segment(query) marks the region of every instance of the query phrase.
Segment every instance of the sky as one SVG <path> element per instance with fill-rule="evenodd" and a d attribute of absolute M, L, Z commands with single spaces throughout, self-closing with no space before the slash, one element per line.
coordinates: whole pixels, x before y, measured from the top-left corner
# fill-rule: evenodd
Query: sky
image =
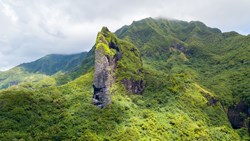
<path fill-rule="evenodd" d="M 150 17 L 156 18 L 158 17 L 188 21 L 201 21 L 211 27 L 215 27 L 220 29 L 224 32 L 231 31 L 236 31 L 242 34 L 246 35 L 250 34 L 250 18 L 249 14 L 250 0 L 122 0 L 53 0 L 0 0 L 0 71 L 9 69 L 21 63 L 33 61 L 48 54 L 68 54 L 77 53 L 90 50 L 95 43 L 96 35 L 102 26 L 107 26 L 111 31 L 115 31 L 124 25 L 128 25 L 135 21 Z"/>

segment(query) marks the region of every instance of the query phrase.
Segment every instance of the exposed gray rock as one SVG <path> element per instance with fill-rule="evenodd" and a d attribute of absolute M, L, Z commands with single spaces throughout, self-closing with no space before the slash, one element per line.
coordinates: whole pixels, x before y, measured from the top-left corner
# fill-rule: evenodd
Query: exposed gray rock
<path fill-rule="evenodd" d="M 187 48 L 184 46 L 180 44 L 174 43 L 174 45 L 173 43 L 171 47 L 175 48 L 185 53 L 187 52 Z"/>
<path fill-rule="evenodd" d="M 105 26 L 100 33 L 99 31 L 97 38 L 95 48 L 95 65 L 94 80 L 93 89 L 94 87 L 93 104 L 102 108 L 106 106 L 111 103 L 111 89 L 113 84 L 118 80 L 124 85 L 128 92 L 135 94 L 142 94 L 145 87 L 145 84 L 143 80 L 142 66 L 142 62 L 141 60 L 139 51 L 132 45 L 124 41 L 117 39 L 115 35 L 110 32 Z M 129 69 L 132 65 L 133 69 Z"/>
<path fill-rule="evenodd" d="M 131 93 L 136 94 L 142 94 L 144 90 L 145 86 L 145 84 L 143 80 L 136 80 L 136 81 L 132 79 L 123 79 L 122 82 L 127 90 Z"/>
<path fill-rule="evenodd" d="M 110 89 L 114 83 L 115 81 L 115 76 L 116 62 L 121 58 L 121 54 L 119 50 L 119 49 L 115 43 L 111 41 L 108 43 L 104 37 L 108 35 L 105 35 L 105 32 L 109 32 L 107 28 L 106 29 L 102 29 L 102 33 L 99 33 L 96 46 L 98 46 L 95 50 L 95 65 L 94 80 L 93 89 L 94 87 L 93 104 L 96 105 L 102 108 L 111 103 L 111 94 Z M 109 48 L 107 49 L 110 50 L 111 48 L 115 50 L 115 55 L 109 54 L 108 55 L 106 51 L 105 53 L 105 46 Z M 100 45 L 97 44 L 100 43 Z"/>
<path fill-rule="evenodd" d="M 114 82 L 113 77 L 113 75 L 115 63 L 112 62 L 114 61 L 109 61 L 114 59 L 105 56 L 104 51 L 103 49 L 97 49 L 95 53 L 95 63 L 94 82 L 94 86 L 93 84 L 94 90 L 93 103 L 98 106 L 103 107 L 110 103 L 111 103 L 110 88 Z"/>

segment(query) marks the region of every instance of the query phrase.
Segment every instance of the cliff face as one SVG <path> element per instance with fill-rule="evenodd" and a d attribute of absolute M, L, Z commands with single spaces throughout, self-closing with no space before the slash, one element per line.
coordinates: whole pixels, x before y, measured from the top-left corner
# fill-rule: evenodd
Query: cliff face
<path fill-rule="evenodd" d="M 142 64 L 139 51 L 136 47 L 124 41 L 120 40 L 105 27 L 103 27 L 100 33 L 99 31 L 96 41 L 95 50 L 95 63 L 94 82 L 93 86 L 94 90 L 93 100 L 93 104 L 97 106 L 102 108 L 111 103 L 111 89 L 113 85 L 116 81 L 120 82 L 128 91 L 129 93 L 138 94 L 142 94 L 145 86 L 145 82 L 143 80 L 142 68 Z"/>
<path fill-rule="evenodd" d="M 239 103 L 233 106 L 230 106 L 228 109 L 228 115 L 229 121 L 230 121 L 233 128 L 235 129 L 239 129 L 243 127 L 248 128 L 249 134 L 250 132 L 250 124 L 249 120 L 250 114 L 250 108 L 248 104 L 247 106 L 247 104 L 243 102 L 239 102 Z"/>

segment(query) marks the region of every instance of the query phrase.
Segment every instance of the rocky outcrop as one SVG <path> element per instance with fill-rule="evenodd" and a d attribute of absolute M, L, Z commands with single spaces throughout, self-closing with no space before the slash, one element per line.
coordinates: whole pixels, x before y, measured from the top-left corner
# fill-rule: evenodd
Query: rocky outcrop
<path fill-rule="evenodd" d="M 111 89 L 113 85 L 116 81 L 120 81 L 123 86 L 131 93 L 136 94 L 142 94 L 145 87 L 145 82 L 143 81 L 142 68 L 142 63 L 138 49 L 136 47 L 125 41 L 120 40 L 105 27 L 103 27 L 100 33 L 99 31 L 96 41 L 95 48 L 95 63 L 94 82 L 93 87 L 94 91 L 93 98 L 93 104 L 97 106 L 102 108 L 106 106 L 111 103 Z"/>
<path fill-rule="evenodd" d="M 200 92 L 207 100 L 207 105 L 210 106 L 215 106 L 218 102 L 218 101 L 215 97 L 211 95 L 212 94 L 208 92 L 203 90 L 204 91 L 200 91 Z"/>
<path fill-rule="evenodd" d="M 122 80 L 122 82 L 127 90 L 131 93 L 136 94 L 142 94 L 144 90 L 145 86 L 145 82 L 143 80 L 139 80 L 127 79 L 126 78 Z"/>
<path fill-rule="evenodd" d="M 243 102 L 239 102 L 239 103 L 233 106 L 230 106 L 228 109 L 228 117 L 231 124 L 234 129 L 238 129 L 243 127 L 248 128 L 249 132 L 250 130 L 250 126 L 249 128 L 250 123 L 249 122 L 250 110 L 250 106 Z"/>
<path fill-rule="evenodd" d="M 95 47 L 96 47 L 95 52 L 95 67 L 94 78 L 94 82 L 93 86 L 94 90 L 93 100 L 93 104 L 98 106 L 100 107 L 104 107 L 110 103 L 111 103 L 111 97 L 110 90 L 112 86 L 115 81 L 114 75 L 116 66 L 116 63 L 119 59 L 121 54 L 118 48 L 114 42 L 115 41 L 107 41 L 106 38 L 110 38 L 109 31 L 105 26 L 100 33 L 98 35 Z"/>
<path fill-rule="evenodd" d="M 184 46 L 180 44 L 175 43 L 170 46 L 181 51 L 185 53 L 187 52 L 187 48 Z"/>

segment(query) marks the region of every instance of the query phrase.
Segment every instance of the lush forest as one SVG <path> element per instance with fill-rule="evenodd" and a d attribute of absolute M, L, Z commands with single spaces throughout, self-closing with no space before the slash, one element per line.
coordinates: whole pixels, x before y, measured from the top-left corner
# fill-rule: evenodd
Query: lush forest
<path fill-rule="evenodd" d="M 246 36 L 233 32 L 222 33 L 219 29 L 209 27 L 201 22 L 195 21 L 189 22 L 174 20 L 147 18 L 122 27 L 114 33 L 102 33 L 110 35 L 111 39 L 103 37 L 106 41 L 113 40 L 119 44 L 124 58 L 119 61 L 115 74 L 117 80 L 112 87 L 112 103 L 103 109 L 92 104 L 94 72 L 95 52 L 98 47 L 96 43 L 88 53 L 65 56 L 55 55 L 45 57 L 33 62 L 20 65 L 6 72 L 0 72 L 0 126 L 0 140 L 87 140 L 91 141 L 126 140 L 136 141 L 143 140 L 250 140 L 249 133 L 250 97 L 250 35 Z M 145 89 L 143 94 L 131 94 L 119 80 L 123 78 L 138 79 L 138 75 L 134 75 L 137 67 L 142 68 L 140 77 L 145 81 Z M 112 50 L 106 50 L 108 54 L 114 55 Z M 140 53 L 141 59 L 137 59 Z M 136 52 L 134 56 L 131 52 Z"/>

